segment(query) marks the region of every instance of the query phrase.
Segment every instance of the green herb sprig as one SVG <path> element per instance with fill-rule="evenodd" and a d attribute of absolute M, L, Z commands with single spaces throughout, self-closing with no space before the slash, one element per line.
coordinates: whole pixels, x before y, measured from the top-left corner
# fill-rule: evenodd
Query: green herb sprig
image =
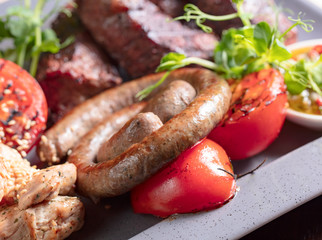
<path fill-rule="evenodd" d="M 268 23 L 263 22 L 253 25 L 250 24 L 250 15 L 243 12 L 242 6 L 243 0 L 235 0 L 237 13 L 219 17 L 210 15 L 203 12 L 192 4 L 185 5 L 185 15 L 175 19 L 178 20 L 194 20 L 204 31 L 209 32 L 208 27 L 202 24 L 207 20 L 215 20 L 230 19 L 240 17 L 245 27 L 237 28 L 232 28 L 223 32 L 222 38 L 216 45 L 214 51 L 214 62 L 198 58 L 190 57 L 177 53 L 170 53 L 163 57 L 159 66 L 156 72 L 167 71 L 166 76 L 173 70 L 192 64 L 196 64 L 212 70 L 226 79 L 234 79 L 238 80 L 250 73 L 259 71 L 268 67 L 273 67 L 283 69 L 285 73 L 285 81 L 291 93 L 298 93 L 302 91 L 306 88 L 310 88 L 317 92 L 321 95 L 322 75 L 322 62 L 321 58 L 317 63 L 307 63 L 303 61 L 295 63 L 289 59 L 293 56 L 283 43 L 285 35 L 295 27 L 299 26 L 307 32 L 313 31 L 312 20 L 303 20 L 303 14 L 300 13 L 296 19 L 289 18 L 294 24 L 281 35 L 275 27 L 271 27 Z M 166 77 L 162 77 L 158 83 L 138 93 L 137 95 L 141 100 L 145 97 L 164 81 Z"/>
<path fill-rule="evenodd" d="M 4 40 L 12 40 L 14 46 L 0 52 L 0 57 L 10 60 L 27 69 L 33 77 L 36 73 L 40 55 L 43 52 L 57 53 L 61 49 L 73 42 L 74 38 L 70 37 L 61 43 L 56 34 L 52 29 L 43 29 L 43 25 L 47 21 L 49 17 L 61 10 L 58 6 L 58 0 L 56 1 L 56 5 L 47 15 L 43 15 L 42 10 L 43 12 L 44 7 L 48 0 L 38 0 L 38 1 L 34 9 L 31 9 L 30 0 L 25 0 L 21 5 L 13 6 L 7 9 L 6 15 L 0 17 L 0 43 Z"/>

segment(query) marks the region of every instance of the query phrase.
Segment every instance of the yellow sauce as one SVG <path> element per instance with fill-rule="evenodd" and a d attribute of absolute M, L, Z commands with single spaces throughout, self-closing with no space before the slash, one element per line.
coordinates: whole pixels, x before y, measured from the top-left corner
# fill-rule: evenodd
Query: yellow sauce
<path fill-rule="evenodd" d="M 293 109 L 294 110 L 305 113 L 318 115 L 322 115 L 322 97 L 318 94 L 308 89 L 307 89 L 302 92 L 302 93 L 298 95 L 294 95 L 288 94 L 288 97 L 289 107 Z M 311 52 L 310 51 L 313 47 L 311 46 L 309 47 L 305 47 L 293 50 L 292 52 L 293 56 L 294 57 L 298 60 L 304 58 L 308 58 L 307 53 Z"/>
<path fill-rule="evenodd" d="M 318 94 L 309 90 L 304 90 L 301 94 L 297 95 L 290 95 L 289 93 L 288 97 L 289 107 L 297 111 L 306 113 L 311 114 L 322 115 L 322 107 L 317 104 L 316 98 Z"/>

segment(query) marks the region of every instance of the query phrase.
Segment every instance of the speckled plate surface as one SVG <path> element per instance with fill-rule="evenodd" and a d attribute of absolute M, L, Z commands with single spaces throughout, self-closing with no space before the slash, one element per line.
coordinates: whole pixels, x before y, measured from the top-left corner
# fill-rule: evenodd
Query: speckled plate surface
<path fill-rule="evenodd" d="M 238 180 L 239 192 L 231 202 L 216 210 L 202 213 L 176 216 L 170 220 L 165 220 L 131 239 L 236 239 L 244 236 L 250 232 L 302 204 L 322 194 L 322 185 L 320 184 L 322 177 L 322 137 L 313 142 L 302 147 L 272 162 L 264 168 L 257 170 L 255 174 L 249 175 Z"/>

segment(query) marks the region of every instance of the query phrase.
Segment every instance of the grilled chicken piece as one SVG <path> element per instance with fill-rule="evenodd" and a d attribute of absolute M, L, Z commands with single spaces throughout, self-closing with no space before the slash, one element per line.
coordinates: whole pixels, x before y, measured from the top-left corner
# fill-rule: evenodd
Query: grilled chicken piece
<path fill-rule="evenodd" d="M 73 190 L 76 179 L 77 174 L 75 165 L 71 164 L 64 164 L 60 165 L 54 166 L 35 172 L 30 180 L 26 185 L 26 186 L 18 191 L 19 198 L 18 205 L 19 209 L 25 209 L 34 204 L 40 203 L 45 200 L 49 200 L 54 198 L 58 196 L 58 194 L 63 195 L 67 195 Z"/>
<path fill-rule="evenodd" d="M 39 204 L 25 210 L 21 210 L 15 205 L 8 207 L 4 207 L 0 208 L 0 239 L 22 239 L 27 240 L 32 239 L 65 239 L 73 232 L 78 230 L 83 226 L 84 210 L 83 205 L 79 199 L 75 197 L 65 197 L 59 196 L 49 201 Z"/>
<path fill-rule="evenodd" d="M 72 164 L 67 163 L 67 164 L 53 166 L 46 169 L 38 170 L 30 166 L 29 162 L 26 160 L 21 158 L 20 154 L 15 150 L 5 145 L 0 144 L 0 205 L 11 205 L 18 202 L 18 207 L 21 209 L 25 209 L 33 205 L 41 202 L 45 200 L 49 200 L 59 195 L 57 194 L 63 195 L 67 194 L 73 190 L 76 179 L 76 167 Z"/>
<path fill-rule="evenodd" d="M 26 159 L 22 159 L 21 155 L 15 150 L 3 144 L 0 144 L 0 205 L 4 204 L 11 205 L 15 202 L 17 202 L 17 193 L 20 189 L 24 187 L 31 178 L 36 169 L 32 168 L 29 163 Z"/>

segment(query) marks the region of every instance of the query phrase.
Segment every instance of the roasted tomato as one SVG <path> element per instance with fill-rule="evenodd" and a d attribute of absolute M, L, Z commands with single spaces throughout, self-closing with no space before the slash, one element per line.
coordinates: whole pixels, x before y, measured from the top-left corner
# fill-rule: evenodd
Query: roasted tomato
<path fill-rule="evenodd" d="M 274 140 L 278 135 L 284 122 L 286 114 L 287 100 L 286 89 L 283 77 L 280 72 L 274 69 L 265 69 L 258 72 L 247 75 L 241 81 L 234 89 L 230 108 L 223 119 L 209 135 L 208 137 L 216 142 L 224 148 L 228 155 L 233 160 L 238 160 L 253 156 L 267 148 Z"/>
<path fill-rule="evenodd" d="M 185 151 L 175 160 L 145 182 L 133 189 L 131 197 L 133 207 L 135 212 L 151 214 L 162 217 L 166 217 L 176 213 L 187 213 L 216 208 L 225 203 L 235 195 L 236 190 L 235 179 L 230 161 L 225 152 L 218 144 L 208 139 L 204 139 L 189 149 Z"/>
<path fill-rule="evenodd" d="M 12 62 L 0 58 L 0 132 L 1 142 L 18 150 L 23 157 L 25 157 L 27 153 L 34 144 L 39 135 L 45 128 L 47 117 L 47 106 L 44 94 L 41 88 L 35 79 L 27 72 Z"/>

